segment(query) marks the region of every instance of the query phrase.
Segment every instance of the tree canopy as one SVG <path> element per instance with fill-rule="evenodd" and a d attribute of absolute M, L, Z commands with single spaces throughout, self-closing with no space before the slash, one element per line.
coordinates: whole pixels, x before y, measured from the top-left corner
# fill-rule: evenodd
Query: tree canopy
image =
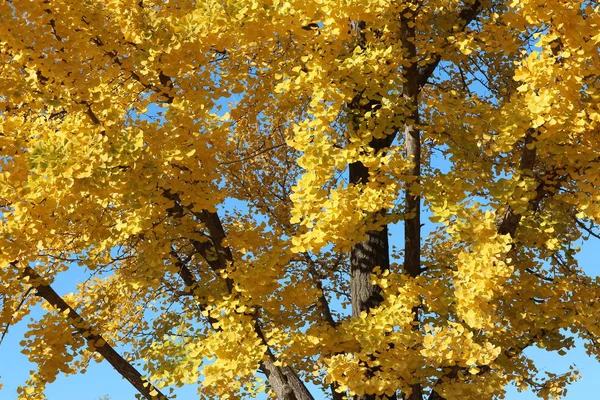
<path fill-rule="evenodd" d="M 0 4 L 0 327 L 5 334 L 40 303 L 48 312 L 30 324 L 22 350 L 37 368 L 19 390 L 19 399 L 44 399 L 44 388 L 60 374 L 83 373 L 90 362 L 104 358 L 147 399 L 170 399 L 169 387 L 197 385 L 200 398 L 248 398 L 264 391 L 277 400 L 328 398 L 435 400 L 503 398 L 507 384 L 531 389 L 543 399 L 559 398 L 578 372 L 561 370 L 543 377 L 524 350 L 532 346 L 564 353 L 579 336 L 590 356 L 600 358 L 600 280 L 586 274 L 575 259 L 581 239 L 599 238 L 600 210 L 600 3 L 588 0 L 2 0 Z M 53 279 L 75 268 L 85 275 L 71 294 L 58 295 Z"/>

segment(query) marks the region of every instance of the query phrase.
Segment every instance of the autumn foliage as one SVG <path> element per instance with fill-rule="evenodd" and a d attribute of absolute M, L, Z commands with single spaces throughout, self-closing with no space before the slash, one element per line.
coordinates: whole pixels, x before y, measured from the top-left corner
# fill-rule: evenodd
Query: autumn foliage
<path fill-rule="evenodd" d="M 248 398 L 262 391 L 277 400 L 328 398 L 434 400 L 502 398 L 508 384 L 531 389 L 544 399 L 559 398 L 578 372 L 564 368 L 543 376 L 523 351 L 533 346 L 562 353 L 579 337 L 591 357 L 600 357 L 600 280 L 587 275 L 576 261 L 577 243 L 596 234 L 600 218 L 600 4 L 591 0 L 1 0 L 0 9 L 0 332 L 27 322 L 30 309 L 40 305 L 48 312 L 30 323 L 22 350 L 37 368 L 19 390 L 19 399 L 44 399 L 44 388 L 60 374 L 82 373 L 91 361 L 105 359 L 147 399 L 170 398 L 169 388 L 196 384 L 200 398 Z M 78 271 L 70 294 L 59 296 L 52 282 L 67 271 Z"/>

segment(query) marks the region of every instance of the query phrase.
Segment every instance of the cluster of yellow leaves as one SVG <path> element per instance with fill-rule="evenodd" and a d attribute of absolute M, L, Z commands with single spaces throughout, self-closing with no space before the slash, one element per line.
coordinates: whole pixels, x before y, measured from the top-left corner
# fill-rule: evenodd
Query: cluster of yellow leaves
<path fill-rule="evenodd" d="M 582 237 L 576 220 L 600 224 L 600 160 L 596 152 L 600 141 L 600 15 L 592 2 L 552 0 L 452 1 L 325 0 L 137 1 L 12 1 L 0 2 L 0 262 L 1 327 L 21 321 L 35 301 L 22 298 L 32 285 L 13 262 L 32 266 L 49 281 L 69 268 L 96 274 L 65 297 L 108 342 L 127 350 L 128 360 L 143 360 L 147 376 L 158 386 L 198 385 L 201 397 L 241 399 L 265 388 L 255 376 L 272 351 L 279 364 L 295 368 L 301 378 L 346 394 L 408 392 L 419 382 L 449 399 L 501 397 L 507 383 L 531 385 L 537 370 L 521 351 L 530 344 L 557 351 L 571 347 L 566 328 L 587 339 L 587 352 L 600 358 L 599 280 L 586 277 L 574 262 L 572 244 Z M 422 196 L 435 227 L 422 244 L 424 273 L 412 279 L 403 274 L 401 250 L 390 271 L 372 277 L 384 296 L 381 306 L 357 317 L 348 317 L 348 251 L 369 232 L 412 217 L 403 213 L 402 191 Z M 42 398 L 45 385 L 58 375 L 83 371 L 94 353 L 60 315 L 50 309 L 45 317 L 31 325 L 23 350 L 39 368 L 18 394 L 23 398 Z M 431 81 L 419 88 L 420 121 L 408 121 L 415 110 L 403 93 L 405 70 L 414 64 L 421 69 L 442 59 Z M 423 173 L 418 179 L 409 173 L 415 162 L 404 154 L 404 124 L 414 122 L 422 133 Z M 575 374 L 551 376 L 535 390 L 544 398 L 559 398 Z M 403 44 L 399 14 L 416 30 L 417 57 L 411 57 Z M 481 4 L 478 22 L 459 30 L 458 15 L 463 6 Z M 349 184 L 346 170 L 354 162 L 369 168 L 368 180 Z M 500 234 L 499 227 L 511 214 L 519 218 L 513 234 Z M 398 133 L 386 150 L 375 153 L 371 144 Z M 535 150 L 535 165 L 526 167 L 523 158 Z M 367 26 L 361 33 L 351 28 L 351 20 Z M 217 212 L 222 227 L 206 215 Z M 194 280 L 185 282 L 184 265 Z"/>
<path fill-rule="evenodd" d="M 473 225 L 471 229 L 460 229 L 460 235 L 457 240 L 470 239 L 470 248 L 459 253 L 456 260 L 456 271 L 453 279 L 457 303 L 456 308 L 457 316 L 473 328 L 493 331 L 497 323 L 493 300 L 496 296 L 495 292 L 505 290 L 504 284 L 512 274 L 513 268 L 510 264 L 510 238 L 498 235 L 494 215 L 487 211 L 477 219 L 478 225 Z"/>

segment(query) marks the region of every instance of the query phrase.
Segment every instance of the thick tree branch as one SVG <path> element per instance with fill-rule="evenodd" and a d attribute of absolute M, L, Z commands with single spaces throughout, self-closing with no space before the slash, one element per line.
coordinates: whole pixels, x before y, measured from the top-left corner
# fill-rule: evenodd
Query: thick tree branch
<path fill-rule="evenodd" d="M 403 96 L 410 113 L 404 125 L 405 155 L 413 164 L 410 170 L 410 175 L 414 180 L 412 184 L 408 185 L 405 191 L 405 219 L 404 223 L 405 229 L 405 251 L 404 270 L 408 275 L 415 277 L 421 273 L 420 258 L 420 250 L 421 246 L 420 239 L 420 196 L 414 193 L 418 188 L 419 180 L 421 173 L 421 148 L 419 127 L 418 100 L 419 88 L 418 84 L 419 76 L 416 60 L 417 50 L 414 43 L 415 31 L 414 16 L 407 17 L 403 15 L 401 19 L 402 39 L 407 58 L 413 62 L 403 71 L 405 83 L 403 89 Z"/>
<path fill-rule="evenodd" d="M 276 361 L 275 357 L 269 348 L 267 340 L 263 333 L 257 318 L 255 318 L 255 330 L 267 348 L 268 359 L 263 362 L 262 369 L 274 390 L 280 400 L 315 400 L 305 385 L 289 366 L 284 368 L 275 365 Z M 206 226 L 209 231 L 219 264 L 219 270 L 225 269 L 233 264 L 233 256 L 230 248 L 223 245 L 226 234 L 220 219 L 217 213 L 203 210 L 198 213 L 199 218 Z M 233 294 L 233 282 L 227 277 L 229 292 Z"/>
<path fill-rule="evenodd" d="M 266 376 L 276 394 L 278 399 L 283 400 L 292 400 L 309 399 L 312 397 L 298 397 L 295 393 L 302 393 L 304 385 L 289 367 L 283 368 L 276 365 L 276 359 L 272 352 L 267 346 L 267 360 L 261 361 L 259 368 Z M 199 301 L 199 307 L 204 311 L 208 306 L 198 297 L 194 289 L 198 287 L 198 283 L 189 269 L 176 253 L 173 250 L 172 255 L 177 259 L 176 263 L 179 269 L 179 274 L 190 293 Z M 266 339 L 256 319 L 255 318 L 254 325 L 255 331 L 262 341 L 267 345 Z M 221 329 L 217 324 L 218 320 L 209 315 L 207 317 L 208 322 L 217 330 Z M 199 242 L 194 244 L 194 248 L 204 248 L 204 243 Z M 201 256 L 206 257 L 204 252 Z"/>
<path fill-rule="evenodd" d="M 377 307 L 383 300 L 380 287 L 371 283 L 371 275 L 375 268 L 379 267 L 382 271 L 389 269 L 389 243 L 387 227 L 385 224 L 381 229 L 368 231 L 364 240 L 352 246 L 350 258 L 351 280 L 350 286 L 352 310 L 352 316 L 357 317 L 373 308 Z M 361 121 L 366 113 L 372 110 L 379 103 L 371 99 L 365 103 L 363 98 L 364 90 L 358 91 L 347 107 L 350 115 L 349 130 L 351 135 L 358 131 Z M 349 164 L 349 179 L 351 185 L 366 185 L 369 181 L 369 168 L 359 161 Z M 365 33 L 366 25 L 364 21 L 354 20 L 349 23 L 354 41 L 351 45 L 363 48 L 367 46 Z M 392 143 L 395 133 L 383 138 L 374 138 L 370 141 L 369 145 L 375 154 L 387 147 Z M 379 214 L 385 214 L 387 210 L 381 210 Z M 373 215 L 374 219 L 378 215 Z"/>
<path fill-rule="evenodd" d="M 530 176 L 532 173 L 536 159 L 536 151 L 534 134 L 536 130 L 532 129 L 529 129 L 526 134 L 523 147 L 519 168 L 526 176 Z M 518 225 L 522 217 L 521 214 L 516 214 L 509 205 L 497 232 L 501 235 L 509 234 L 513 238 L 514 238 Z M 538 190 L 535 198 L 530 203 L 531 208 L 536 209 L 543 197 L 543 192 Z"/>
<path fill-rule="evenodd" d="M 62 297 L 39 275 L 30 266 L 25 266 L 22 273 L 22 277 L 27 279 L 30 284 L 36 289 L 36 295 L 41 297 L 45 300 L 62 314 L 67 316 L 68 321 L 77 332 L 83 336 L 92 349 L 93 349 L 109 362 L 118 373 L 128 381 L 148 400 L 165 400 L 169 399 L 155 387 L 141 376 L 139 372 L 128 362 L 120 355 L 116 352 L 114 348 L 105 341 L 101 335 L 94 333 L 94 330 L 86 320 L 74 309 L 66 303 Z M 12 262 L 13 266 L 19 267 L 20 262 Z"/>

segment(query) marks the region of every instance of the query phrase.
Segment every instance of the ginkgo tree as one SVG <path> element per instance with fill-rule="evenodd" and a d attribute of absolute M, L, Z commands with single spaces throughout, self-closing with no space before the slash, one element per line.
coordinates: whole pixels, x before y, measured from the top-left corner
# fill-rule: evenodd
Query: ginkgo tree
<path fill-rule="evenodd" d="M 543 377 L 524 350 L 533 346 L 563 354 L 580 338 L 590 356 L 600 358 L 600 280 L 587 275 L 577 263 L 577 242 L 599 236 L 600 210 L 600 4 L 591 0 L 5 0 L 0 1 L 0 328 L 5 334 L 39 305 L 47 311 L 41 319 L 30 321 L 21 349 L 37 368 L 18 390 L 20 399 L 44 399 L 44 388 L 60 374 L 83 373 L 90 362 L 106 360 L 147 399 L 168 399 L 173 387 L 197 385 L 199 398 L 250 398 L 264 391 L 273 399 L 488 399 L 503 398 L 507 384 L 534 391 L 541 399 L 560 398 L 578 372 L 561 370 Z M 74 268 L 86 276 L 69 295 L 58 295 L 53 280 Z"/>

